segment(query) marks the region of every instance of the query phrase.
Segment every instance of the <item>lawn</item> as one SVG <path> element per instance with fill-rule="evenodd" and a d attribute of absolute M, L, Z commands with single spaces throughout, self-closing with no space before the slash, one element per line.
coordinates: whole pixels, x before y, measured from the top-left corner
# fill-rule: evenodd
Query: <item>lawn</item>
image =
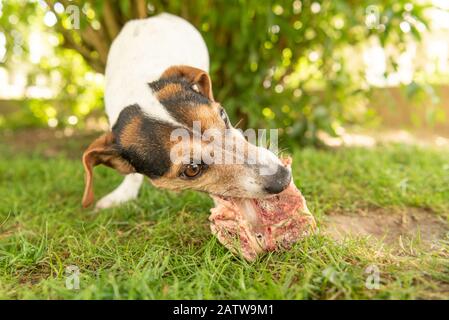
<path fill-rule="evenodd" d="M 155 189 L 148 182 L 142 190 L 138 200 L 117 208 L 96 212 L 91 209 L 83 210 L 80 205 L 83 188 L 83 170 L 79 159 L 81 147 L 77 144 L 64 146 L 56 152 L 46 152 L 46 143 L 35 143 L 33 148 L 16 148 L 13 136 L 8 144 L 3 138 L 0 147 L 0 298 L 43 299 L 331 299 L 356 299 L 375 298 L 386 299 L 449 298 L 449 237 L 447 233 L 431 245 L 427 244 L 418 236 L 413 239 L 399 239 L 397 243 L 387 243 L 374 237 L 352 236 L 338 239 L 326 233 L 329 218 L 338 214 L 352 217 L 372 212 L 386 216 L 407 214 L 411 210 L 425 212 L 449 228 L 449 151 L 398 145 L 385 145 L 370 149 L 352 148 L 333 150 L 302 149 L 293 153 L 294 179 L 308 201 L 309 208 L 316 217 L 321 232 L 299 243 L 291 251 L 268 254 L 252 264 L 233 256 L 211 235 L 207 220 L 212 202 L 206 195 L 190 192 L 177 194 Z M 101 166 L 95 170 L 97 197 L 106 194 L 119 184 L 121 176 Z M 66 289 L 66 266 L 75 265 L 80 269 L 80 290 Z M 366 267 L 374 265 L 379 271 L 380 283 L 378 288 L 368 289 Z"/>

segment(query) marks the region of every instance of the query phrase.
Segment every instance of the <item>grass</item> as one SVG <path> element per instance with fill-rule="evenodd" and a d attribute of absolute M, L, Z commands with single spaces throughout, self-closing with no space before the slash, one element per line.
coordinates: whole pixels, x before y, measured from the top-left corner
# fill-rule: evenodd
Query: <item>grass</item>
<path fill-rule="evenodd" d="M 0 299 L 222 299 L 388 299 L 447 298 L 449 291 L 449 238 L 442 239 L 436 248 L 421 248 L 419 243 L 407 243 L 399 250 L 365 238 L 348 238 L 340 243 L 320 233 L 299 243 L 290 251 L 268 254 L 251 264 L 229 253 L 210 233 L 207 219 L 212 202 L 206 195 L 190 192 L 176 194 L 155 189 L 149 183 L 143 188 L 138 200 L 121 207 L 97 212 L 81 209 L 80 202 L 83 189 L 83 171 L 79 160 L 63 155 L 49 157 L 40 153 L 19 152 L 3 144 L 0 148 Z M 306 149 L 294 153 L 294 176 L 320 226 L 331 212 L 357 214 L 362 209 L 383 208 L 386 212 L 413 207 L 427 210 L 449 223 L 449 152 L 396 145 L 378 147 L 374 149 L 344 149 L 333 151 Z M 107 168 L 98 168 L 95 172 L 97 196 L 104 195 L 120 183 L 121 177 Z M 65 267 L 76 265 L 80 271 L 80 290 L 70 290 L 65 287 Z M 369 290 L 366 286 L 366 267 L 376 265 L 380 271 L 380 289 Z"/>

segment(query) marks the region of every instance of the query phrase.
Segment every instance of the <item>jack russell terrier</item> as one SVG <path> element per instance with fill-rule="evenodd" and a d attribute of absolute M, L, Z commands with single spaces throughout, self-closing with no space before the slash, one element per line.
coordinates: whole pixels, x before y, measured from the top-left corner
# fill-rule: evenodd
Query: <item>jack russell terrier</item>
<path fill-rule="evenodd" d="M 279 193 L 290 184 L 291 174 L 274 153 L 265 148 L 249 143 L 240 130 L 233 128 L 223 107 L 214 100 L 210 78 L 208 74 L 209 64 L 208 50 L 199 32 L 189 23 L 183 19 L 169 14 L 162 14 L 148 19 L 129 21 L 111 45 L 105 75 L 105 106 L 111 130 L 92 142 L 83 155 L 86 182 L 82 204 L 85 208 L 94 202 L 93 183 L 93 167 L 102 164 L 115 169 L 126 176 L 120 186 L 97 202 L 96 208 L 108 208 L 136 198 L 144 176 L 148 177 L 154 186 L 174 190 L 192 189 L 218 196 L 260 198 Z M 212 129 L 244 146 L 223 151 L 238 157 L 251 153 L 257 156 L 258 162 L 206 163 L 193 152 L 194 143 L 190 144 L 187 163 L 183 154 L 183 162 L 174 160 L 171 150 L 175 143 L 171 137 L 172 131 L 183 128 L 193 135 Z M 261 168 L 269 168 L 273 174 L 260 175 Z M 201 124 L 200 132 L 195 132 L 195 121 Z"/>

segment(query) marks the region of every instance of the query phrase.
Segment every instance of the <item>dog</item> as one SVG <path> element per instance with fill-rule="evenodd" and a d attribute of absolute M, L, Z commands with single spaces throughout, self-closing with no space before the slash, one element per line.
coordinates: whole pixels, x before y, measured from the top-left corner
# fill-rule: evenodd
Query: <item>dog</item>
<path fill-rule="evenodd" d="M 266 197 L 283 191 L 291 182 L 291 173 L 271 150 L 249 143 L 240 130 L 234 128 L 221 104 L 215 100 L 209 75 L 209 54 L 202 36 L 191 24 L 179 17 L 168 14 L 161 14 L 150 18 L 128 22 L 113 42 L 109 52 L 105 75 L 105 107 L 110 126 L 109 131 L 91 143 L 84 153 L 82 159 L 85 171 L 85 187 L 82 205 L 87 208 L 94 202 L 93 181 L 93 167 L 101 164 L 113 168 L 125 176 L 124 181 L 112 192 L 95 203 L 98 209 L 113 207 L 136 198 L 145 175 L 157 187 L 176 191 L 191 189 L 219 196 L 254 198 Z M 205 162 L 192 150 L 196 146 L 208 146 L 201 140 L 190 143 L 183 155 L 173 155 L 172 150 L 176 143 L 172 138 L 172 132 L 181 129 L 187 131 L 192 142 L 195 134 L 202 134 L 207 130 L 213 130 L 224 138 L 229 138 L 244 147 L 228 149 L 219 146 L 217 150 L 238 158 L 252 154 L 257 156 L 257 163 L 237 161 L 231 163 Z M 261 175 L 260 171 L 269 168 L 272 174 Z M 195 129 L 195 123 L 201 123 L 201 129 Z"/>

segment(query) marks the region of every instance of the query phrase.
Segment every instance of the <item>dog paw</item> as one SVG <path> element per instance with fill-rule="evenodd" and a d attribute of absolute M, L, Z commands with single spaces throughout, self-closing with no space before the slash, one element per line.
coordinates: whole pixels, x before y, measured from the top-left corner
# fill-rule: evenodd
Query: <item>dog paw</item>
<path fill-rule="evenodd" d="M 118 196 L 115 194 L 109 194 L 98 201 L 95 206 L 95 209 L 98 210 L 116 207 L 119 206 L 124 203 L 134 199 L 138 196 L 134 195 L 124 195 Z"/>
<path fill-rule="evenodd" d="M 105 209 L 115 207 L 119 205 L 123 202 L 120 202 L 116 200 L 118 199 L 114 199 L 108 196 L 106 196 L 96 202 L 95 209 L 98 210 Z"/>
<path fill-rule="evenodd" d="M 96 203 L 95 208 L 97 210 L 105 209 L 115 207 L 120 205 L 131 200 L 136 199 L 138 195 L 139 189 L 143 180 L 143 176 L 139 174 L 131 174 L 127 175 L 121 185 L 112 192 L 102 198 Z"/>

